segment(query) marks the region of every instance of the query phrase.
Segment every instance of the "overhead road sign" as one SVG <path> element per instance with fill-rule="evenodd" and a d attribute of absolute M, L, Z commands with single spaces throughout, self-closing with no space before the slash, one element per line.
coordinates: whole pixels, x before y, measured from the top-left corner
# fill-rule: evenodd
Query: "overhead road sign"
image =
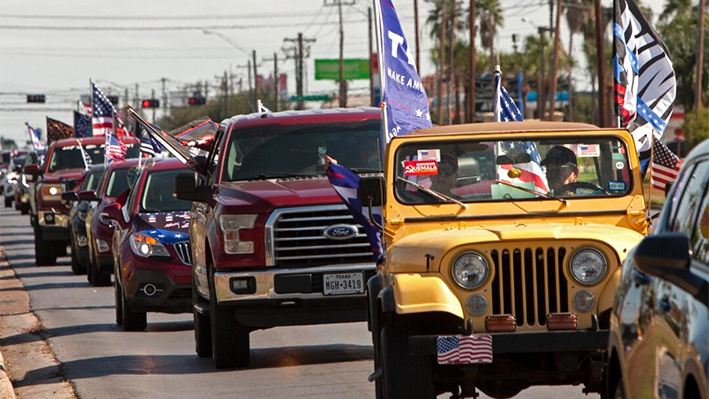
<path fill-rule="evenodd" d="M 343 59 L 343 66 L 344 80 L 368 80 L 370 75 L 369 72 L 369 59 Z M 339 80 L 339 59 L 315 59 L 315 80 Z"/>

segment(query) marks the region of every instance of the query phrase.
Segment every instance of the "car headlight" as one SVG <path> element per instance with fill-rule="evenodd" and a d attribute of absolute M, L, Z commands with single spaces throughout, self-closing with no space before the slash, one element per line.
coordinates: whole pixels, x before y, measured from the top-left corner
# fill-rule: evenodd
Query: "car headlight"
<path fill-rule="evenodd" d="M 467 252 L 458 256 L 453 263 L 451 270 L 454 281 L 463 288 L 472 290 L 480 287 L 486 280 L 489 274 L 489 265 L 485 258 L 480 254 L 476 252 Z"/>
<path fill-rule="evenodd" d="M 168 257 L 171 256 L 164 245 L 151 236 L 139 233 L 132 233 L 129 240 L 131 248 L 136 255 L 143 257 L 157 256 Z"/>
<path fill-rule="evenodd" d="M 607 269 L 607 261 L 603 253 L 596 249 L 590 248 L 585 248 L 580 250 L 579 250 L 572 256 L 570 264 L 570 270 L 572 275 L 576 281 L 583 285 L 590 286 L 595 284 L 602 280 L 605 277 Z"/>
<path fill-rule="evenodd" d="M 254 252 L 254 243 L 250 241 L 242 241 L 240 238 L 239 230 L 244 229 L 250 229 L 254 227 L 257 214 L 243 214 L 241 215 L 221 215 L 219 219 L 220 226 L 224 235 L 224 244 L 225 252 L 229 254 L 250 254 Z"/>
<path fill-rule="evenodd" d="M 61 195 L 65 190 L 63 185 L 59 184 L 43 184 L 40 191 L 42 200 L 47 201 L 61 201 Z"/>

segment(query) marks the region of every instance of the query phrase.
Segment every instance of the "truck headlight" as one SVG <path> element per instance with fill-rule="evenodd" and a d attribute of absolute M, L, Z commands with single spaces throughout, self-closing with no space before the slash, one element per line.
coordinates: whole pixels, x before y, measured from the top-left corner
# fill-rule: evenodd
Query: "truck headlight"
<path fill-rule="evenodd" d="M 453 278 L 457 284 L 463 288 L 472 290 L 480 287 L 486 280 L 489 274 L 489 267 L 485 258 L 477 252 L 467 252 L 458 256 L 453 263 L 451 270 Z"/>
<path fill-rule="evenodd" d="M 139 233 L 132 233 L 129 240 L 131 248 L 136 255 L 143 257 L 157 256 L 168 257 L 171 256 L 164 245 L 151 236 Z"/>
<path fill-rule="evenodd" d="M 59 184 L 43 184 L 40 191 L 42 200 L 47 201 L 61 201 L 61 194 L 65 191 L 63 185 Z"/>
<path fill-rule="evenodd" d="M 242 241 L 240 238 L 239 230 L 244 229 L 250 229 L 254 227 L 255 222 L 257 215 L 253 214 L 243 214 L 241 215 L 221 215 L 219 219 L 220 226 L 224 236 L 224 248 L 226 253 L 231 254 L 250 254 L 254 252 L 254 243 L 249 241 Z"/>
<path fill-rule="evenodd" d="M 607 261 L 604 255 L 599 250 L 592 248 L 584 248 L 577 251 L 572 257 L 570 263 L 570 270 L 572 275 L 576 281 L 583 285 L 590 286 L 595 284 L 602 280 L 605 277 L 607 269 Z"/>

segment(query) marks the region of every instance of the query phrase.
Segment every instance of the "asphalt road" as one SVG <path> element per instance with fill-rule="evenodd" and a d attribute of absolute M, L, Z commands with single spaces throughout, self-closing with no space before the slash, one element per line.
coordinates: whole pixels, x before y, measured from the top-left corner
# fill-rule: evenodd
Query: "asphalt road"
<path fill-rule="evenodd" d="M 115 324 L 113 287 L 92 287 L 83 276 L 74 276 L 70 269 L 68 257 L 59 258 L 59 264 L 51 267 L 37 267 L 34 262 L 34 244 L 28 217 L 8 208 L 0 208 L 0 244 L 4 249 L 12 266 L 29 294 L 31 308 L 42 323 L 52 350 L 59 361 L 65 378 L 71 382 L 80 398 L 206 398 L 223 397 L 246 398 L 374 398 L 374 385 L 366 380 L 373 367 L 371 341 L 365 323 L 277 328 L 253 332 L 251 336 L 252 364 L 248 369 L 216 370 L 209 359 L 199 359 L 194 352 L 192 315 L 168 315 L 149 313 L 147 332 L 125 332 Z M 579 387 L 538 387 L 523 391 L 516 398 L 540 399 L 559 398 L 597 398 L 598 395 L 585 396 Z M 29 370 L 39 374 L 43 370 Z"/>

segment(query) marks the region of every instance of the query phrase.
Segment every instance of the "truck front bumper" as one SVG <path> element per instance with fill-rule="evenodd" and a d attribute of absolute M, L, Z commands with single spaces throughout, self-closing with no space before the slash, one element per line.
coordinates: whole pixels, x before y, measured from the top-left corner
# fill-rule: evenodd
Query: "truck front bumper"
<path fill-rule="evenodd" d="M 365 291 L 366 281 L 376 273 L 376 267 L 373 263 L 342 266 L 303 268 L 299 269 L 270 269 L 263 271 L 229 272 L 215 272 L 214 279 L 216 297 L 220 306 L 226 307 L 234 312 L 238 321 L 245 326 L 263 327 L 365 321 L 367 317 L 367 299 Z M 361 273 L 363 286 L 360 293 L 337 295 L 326 295 L 323 283 L 324 275 Z M 235 290 L 233 281 L 246 281 L 244 290 Z"/>

